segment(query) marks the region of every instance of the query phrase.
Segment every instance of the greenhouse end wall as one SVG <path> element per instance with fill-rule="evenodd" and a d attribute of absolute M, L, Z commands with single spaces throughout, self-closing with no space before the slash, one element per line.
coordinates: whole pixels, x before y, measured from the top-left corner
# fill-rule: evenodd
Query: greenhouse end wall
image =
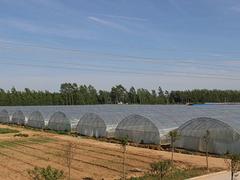
<path fill-rule="evenodd" d="M 48 128 L 52 130 L 59 131 L 64 131 L 68 132 L 71 131 L 71 123 L 69 119 L 67 117 L 63 112 L 55 112 L 50 118 L 49 122 L 48 123 Z"/>
<path fill-rule="evenodd" d="M 19 125 L 25 125 L 25 116 L 22 111 L 18 111 L 14 112 L 12 116 L 11 123 Z"/>
<path fill-rule="evenodd" d="M 79 121 L 76 129 L 78 134 L 94 137 L 106 137 L 106 125 L 103 119 L 98 115 L 94 113 L 86 113 Z"/>
<path fill-rule="evenodd" d="M 178 132 L 180 136 L 175 143 L 176 147 L 195 151 L 206 152 L 206 148 L 208 151 L 210 153 L 218 154 L 235 153 L 240 154 L 240 137 L 239 133 L 227 124 L 219 120 L 206 117 L 201 117 L 199 118 L 193 119 L 185 123 L 178 128 Z"/>
<path fill-rule="evenodd" d="M 0 123 L 9 123 L 10 122 L 10 118 L 8 112 L 9 111 L 3 110 L 0 112 Z"/>
<path fill-rule="evenodd" d="M 132 141 L 136 143 L 155 144 L 159 144 L 160 142 L 160 137 L 158 128 L 154 125 L 152 121 L 142 116 L 134 114 L 135 115 L 131 115 L 123 119 L 118 125 L 115 132 L 115 136 L 117 139 L 121 139 L 127 137 L 128 137 L 130 141 Z"/>
<path fill-rule="evenodd" d="M 31 113 L 29 117 L 27 122 L 27 126 L 35 128 L 43 129 L 45 127 L 45 123 L 44 119 L 42 115 L 39 111 L 35 111 Z"/>

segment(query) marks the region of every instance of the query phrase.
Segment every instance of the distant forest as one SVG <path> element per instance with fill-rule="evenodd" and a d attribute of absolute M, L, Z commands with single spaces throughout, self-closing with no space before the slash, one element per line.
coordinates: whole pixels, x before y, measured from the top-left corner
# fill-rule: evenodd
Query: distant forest
<path fill-rule="evenodd" d="M 39 91 L 31 90 L 27 88 L 23 91 L 19 91 L 14 88 L 6 91 L 0 88 L 0 105 L 3 106 L 30 105 L 76 105 L 99 104 L 117 104 L 121 103 L 126 104 L 175 104 L 198 103 L 212 102 L 216 103 L 229 102 L 233 103 L 236 102 L 240 102 L 240 91 L 236 90 L 213 90 L 201 89 L 178 91 L 171 91 L 163 90 L 159 86 L 158 91 L 152 90 L 151 91 L 142 88 L 138 89 L 132 87 L 128 90 L 121 85 L 117 85 L 111 88 L 111 91 L 99 90 L 98 92 L 93 86 L 79 85 L 75 83 L 62 83 L 59 92 Z"/>

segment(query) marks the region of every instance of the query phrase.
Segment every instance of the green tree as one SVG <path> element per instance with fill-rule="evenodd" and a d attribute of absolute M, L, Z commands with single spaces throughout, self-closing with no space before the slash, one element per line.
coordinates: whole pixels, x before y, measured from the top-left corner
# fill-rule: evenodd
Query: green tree
<path fill-rule="evenodd" d="M 98 103 L 103 104 L 107 104 L 111 103 L 111 100 L 110 93 L 107 91 L 100 90 L 98 94 L 99 94 L 98 97 Z"/>
<path fill-rule="evenodd" d="M 206 133 L 203 137 L 205 144 L 206 150 L 205 148 L 206 158 L 206 167 L 208 171 L 209 169 L 208 155 L 209 147 L 210 137 L 211 139 L 210 135 L 210 131 L 208 130 L 206 130 Z"/>
<path fill-rule="evenodd" d="M 69 85 L 70 87 L 69 83 L 63 83 L 62 85 L 61 83 L 60 90 L 60 91 L 63 96 L 65 100 L 65 105 L 70 105 L 71 104 L 71 100 L 70 96 Z"/>
<path fill-rule="evenodd" d="M 137 90 L 137 95 L 139 99 L 139 101 L 138 99 L 139 104 L 151 104 L 151 103 L 152 96 L 151 93 L 146 89 L 141 88 Z"/>
<path fill-rule="evenodd" d="M 78 104 L 83 104 L 81 105 L 88 104 L 88 99 L 89 95 L 87 86 L 85 85 L 81 85 L 79 86 L 78 95 Z"/>
<path fill-rule="evenodd" d="M 123 152 L 123 179 L 125 180 L 126 178 L 126 166 L 125 168 L 126 155 L 128 142 L 129 140 L 127 135 L 126 137 L 122 138 L 121 141 L 121 145 Z"/>
<path fill-rule="evenodd" d="M 1 106 L 8 105 L 9 105 L 8 96 L 7 98 L 7 93 L 2 89 L 0 89 L 0 104 Z"/>
<path fill-rule="evenodd" d="M 129 103 L 132 104 L 137 104 L 137 95 L 136 91 L 134 87 L 131 87 L 128 94 L 129 99 Z"/>
<path fill-rule="evenodd" d="M 97 91 L 93 86 L 89 85 L 88 87 L 88 91 L 89 95 L 88 104 L 97 104 L 98 97 L 97 96 Z"/>
<path fill-rule="evenodd" d="M 72 179 L 71 178 L 71 174 L 72 162 L 74 159 L 75 152 L 76 146 L 77 145 L 71 142 L 69 142 L 66 144 L 66 148 L 63 155 L 65 158 L 65 162 L 67 166 L 68 170 L 68 180 Z"/>
<path fill-rule="evenodd" d="M 165 104 L 166 102 L 166 101 L 165 97 L 164 92 L 160 86 L 159 85 L 158 92 L 158 103 L 161 104 Z"/>
<path fill-rule="evenodd" d="M 171 153 L 172 151 L 171 156 L 171 162 L 173 165 L 173 159 L 175 147 L 175 143 L 176 141 L 180 136 L 180 135 L 177 130 L 173 130 L 169 132 L 171 147 Z"/>
<path fill-rule="evenodd" d="M 113 104 L 117 104 L 123 102 L 121 103 L 126 103 L 128 99 L 128 94 L 125 88 L 121 85 L 116 85 L 118 86 L 112 87 L 111 92 L 111 96 L 112 102 Z"/>
<path fill-rule="evenodd" d="M 166 89 L 164 94 L 166 99 L 166 104 L 169 104 L 169 93 Z"/>
<path fill-rule="evenodd" d="M 157 94 L 155 90 L 152 90 L 151 93 L 151 98 L 150 102 L 151 104 L 155 104 L 158 103 L 157 98 Z"/>
<path fill-rule="evenodd" d="M 195 103 L 215 102 L 217 103 L 240 102 L 240 90 L 216 90 L 199 89 L 180 91 L 165 91 L 164 93 L 161 87 L 158 88 L 158 93 L 154 90 L 150 91 L 146 89 L 142 88 L 135 90 L 134 86 L 130 88 L 129 92 L 121 85 L 113 86 L 110 92 L 101 90 L 97 91 L 93 86 L 89 85 L 79 85 L 75 83 L 62 83 L 59 92 L 37 91 L 26 88 L 22 91 L 16 90 L 15 86 L 9 90 L 0 89 L 0 105 L 3 106 L 31 105 L 73 105 L 96 104 L 110 104 L 108 103 L 116 104 L 122 102 L 122 103 L 137 104 L 185 104 L 190 102 Z"/>

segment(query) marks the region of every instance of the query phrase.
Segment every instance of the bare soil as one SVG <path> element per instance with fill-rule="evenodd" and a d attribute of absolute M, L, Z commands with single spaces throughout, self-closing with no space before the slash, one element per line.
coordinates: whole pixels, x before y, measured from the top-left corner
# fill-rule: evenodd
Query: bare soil
<path fill-rule="evenodd" d="M 14 137 L 14 134 L 0 134 L 0 179 L 12 179 L 16 180 L 29 179 L 27 171 L 28 169 L 32 169 L 36 166 L 43 167 L 50 165 L 55 168 L 63 170 L 67 174 L 68 171 L 66 165 L 66 148 L 68 143 L 71 142 L 75 145 L 71 171 L 71 179 L 76 180 L 88 177 L 95 179 L 120 179 L 122 174 L 123 165 L 122 164 L 122 150 L 120 145 L 118 144 L 103 142 L 82 137 L 73 137 L 66 135 L 61 135 L 39 131 L 35 131 L 23 128 L 4 125 L 0 125 L 0 128 L 10 128 L 19 130 L 21 133 L 25 133 L 29 135 L 29 137 Z M 149 163 L 163 159 L 171 159 L 171 153 L 169 152 L 136 147 L 127 146 L 126 165 L 127 173 L 128 177 L 142 175 L 149 170 Z M 204 167 L 206 163 L 205 157 L 203 156 L 174 153 L 174 159 L 176 164 L 185 168 L 189 166 L 200 167 Z M 209 167 L 213 169 L 226 169 L 227 167 L 224 159 L 212 157 L 209 157 Z"/>

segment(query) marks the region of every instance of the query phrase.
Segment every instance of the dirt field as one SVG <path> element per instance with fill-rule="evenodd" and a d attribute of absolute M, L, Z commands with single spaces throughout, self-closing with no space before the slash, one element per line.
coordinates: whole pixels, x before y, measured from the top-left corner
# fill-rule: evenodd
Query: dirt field
<path fill-rule="evenodd" d="M 122 152 L 121 147 L 117 144 L 102 142 L 95 140 L 78 137 L 74 137 L 30 130 L 14 127 L 9 128 L 20 130 L 23 133 L 27 133 L 30 137 L 14 137 L 14 134 L 0 134 L 0 179 L 15 179 L 13 180 L 22 179 L 28 179 L 27 169 L 32 169 L 36 166 L 41 167 L 45 167 L 48 165 L 60 169 L 67 173 L 65 153 L 68 142 L 72 142 L 75 144 L 74 155 L 72 164 L 71 179 L 81 179 L 85 177 L 90 177 L 96 179 L 118 179 L 121 177 L 122 169 Z M 127 154 L 126 167 L 128 176 L 138 176 L 149 170 L 149 163 L 163 159 L 168 159 L 172 154 L 168 152 L 135 147 L 127 147 Z M 176 163 L 186 166 L 205 166 L 205 157 L 192 155 L 180 154 L 175 153 L 174 156 Z M 223 159 L 215 158 L 209 158 L 209 164 L 210 168 L 219 168 L 226 169 L 226 164 Z M 0 125 L 1 129 L 10 126 Z M 133 172 L 140 169 L 143 172 Z"/>

